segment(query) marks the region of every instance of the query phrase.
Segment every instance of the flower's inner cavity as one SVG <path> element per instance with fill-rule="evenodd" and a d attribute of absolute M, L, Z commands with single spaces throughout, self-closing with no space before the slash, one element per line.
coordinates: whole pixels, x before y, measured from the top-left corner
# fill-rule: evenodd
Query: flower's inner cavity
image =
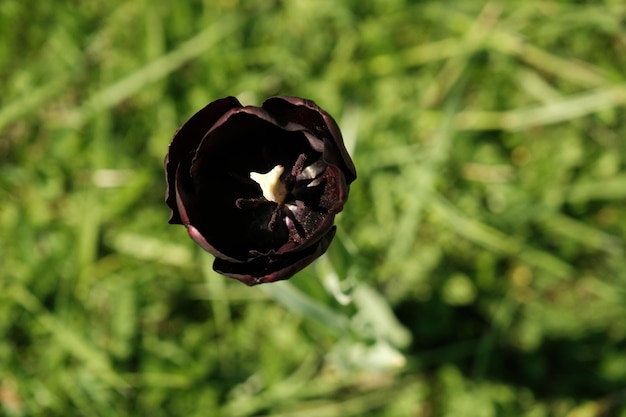
<path fill-rule="evenodd" d="M 290 131 L 252 114 L 241 112 L 231 116 L 227 122 L 211 131 L 196 151 L 190 168 L 191 180 L 188 186 L 195 199 L 197 210 L 193 215 L 194 225 L 207 240 L 211 242 L 217 250 L 233 258 L 244 261 L 250 258 L 252 251 L 267 254 L 307 243 L 309 238 L 317 233 L 327 220 L 332 196 L 326 191 L 335 189 L 327 182 L 333 180 L 319 146 L 302 131 Z"/>

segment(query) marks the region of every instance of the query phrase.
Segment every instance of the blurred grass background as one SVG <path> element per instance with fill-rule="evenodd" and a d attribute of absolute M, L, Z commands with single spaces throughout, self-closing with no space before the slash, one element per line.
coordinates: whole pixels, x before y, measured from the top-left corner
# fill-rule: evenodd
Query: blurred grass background
<path fill-rule="evenodd" d="M 619 0 L 572 1 L 242 0 L 159 2 L 141 0 L 26 2 L 0 1 L 0 415 L 13 416 L 402 416 L 626 416 L 626 82 L 626 4 Z M 234 94 L 246 104 L 258 105 L 272 94 L 309 97 L 337 118 L 359 171 L 349 202 L 339 219 L 339 233 L 327 255 L 288 282 L 250 288 L 211 271 L 212 257 L 197 248 L 181 227 L 169 226 L 162 161 L 173 133 L 189 116 L 213 99 Z"/>

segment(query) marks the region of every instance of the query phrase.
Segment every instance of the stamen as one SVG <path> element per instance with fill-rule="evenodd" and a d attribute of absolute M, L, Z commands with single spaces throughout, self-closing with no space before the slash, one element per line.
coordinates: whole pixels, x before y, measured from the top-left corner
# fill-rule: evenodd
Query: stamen
<path fill-rule="evenodd" d="M 302 171 L 304 167 L 304 164 L 307 158 L 307 155 L 303 153 L 304 154 L 300 154 L 295 163 L 292 169 L 291 175 L 296 178 Z"/>
<path fill-rule="evenodd" d="M 277 222 L 280 220 L 281 216 L 280 217 L 283 207 L 282 205 L 278 205 L 274 210 L 271 217 L 269 222 L 268 225 L 269 230 L 274 231 L 276 227 Z"/>
<path fill-rule="evenodd" d="M 246 210 L 247 209 L 253 209 L 265 204 L 269 203 L 265 200 L 261 198 L 248 198 L 250 199 L 242 198 L 238 198 L 235 202 L 235 204 L 237 208 Z"/>

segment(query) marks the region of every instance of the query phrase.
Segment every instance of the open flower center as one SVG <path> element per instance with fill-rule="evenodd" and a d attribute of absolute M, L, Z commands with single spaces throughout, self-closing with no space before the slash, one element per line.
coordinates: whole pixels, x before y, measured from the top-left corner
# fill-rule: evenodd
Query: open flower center
<path fill-rule="evenodd" d="M 306 154 L 299 155 L 291 170 L 286 173 L 283 165 L 277 165 L 266 173 L 250 172 L 249 177 L 258 184 L 262 192 L 262 196 L 250 198 L 238 198 L 235 203 L 238 208 L 244 210 L 255 210 L 260 207 L 273 206 L 271 215 L 263 229 L 275 232 L 280 225 L 284 225 L 288 230 L 291 239 L 298 243 L 302 242 L 309 233 L 301 222 L 304 217 L 303 213 L 309 212 L 311 208 L 306 206 L 305 199 L 313 208 L 318 208 L 314 200 L 320 200 L 318 194 L 323 192 L 324 186 L 321 177 L 324 171 L 323 164 L 317 162 L 305 168 Z"/>
<path fill-rule="evenodd" d="M 263 196 L 266 200 L 281 204 L 284 202 L 288 192 L 287 188 L 280 178 L 284 171 L 284 167 L 282 165 L 278 165 L 265 174 L 254 172 L 250 172 L 250 178 L 259 184 L 262 191 Z"/>

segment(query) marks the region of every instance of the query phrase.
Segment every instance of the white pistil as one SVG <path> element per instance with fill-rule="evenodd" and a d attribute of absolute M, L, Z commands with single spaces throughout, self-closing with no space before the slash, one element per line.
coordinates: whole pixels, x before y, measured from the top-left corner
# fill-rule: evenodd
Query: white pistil
<path fill-rule="evenodd" d="M 287 194 L 287 190 L 284 184 L 279 180 L 284 171 L 284 166 L 278 165 L 265 174 L 254 172 L 250 172 L 250 178 L 259 184 L 265 199 L 278 203 L 283 203 Z"/>

